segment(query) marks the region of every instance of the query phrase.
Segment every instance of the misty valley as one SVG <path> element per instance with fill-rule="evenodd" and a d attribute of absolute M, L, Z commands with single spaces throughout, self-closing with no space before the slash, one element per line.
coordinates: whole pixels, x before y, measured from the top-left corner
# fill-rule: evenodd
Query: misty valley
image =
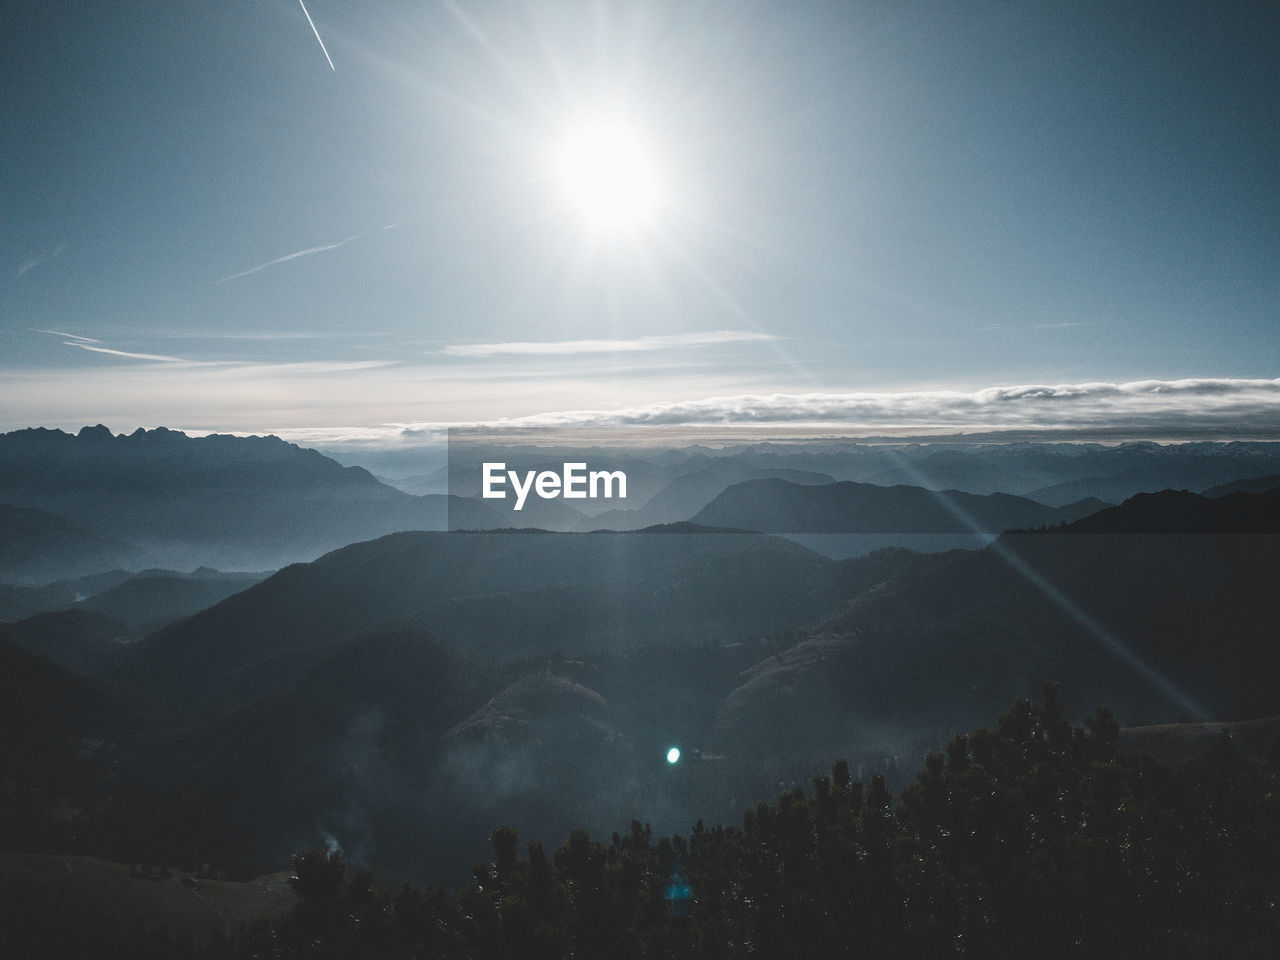
<path fill-rule="evenodd" d="M 190 436 L 162 429 L 123 435 L 88 426 L 76 435 L 33 429 L 0 435 L 0 757 L 0 878 L 11 891 L 36 882 L 47 854 L 87 874 L 90 862 L 179 871 L 191 886 L 252 881 L 294 867 L 293 890 L 306 901 L 308 876 L 343 891 L 343 865 L 372 868 L 380 879 L 464 891 L 529 881 L 544 851 L 613 835 L 613 854 L 653 871 L 659 915 L 684 916 L 670 889 L 708 911 L 706 863 L 693 881 L 676 883 L 681 855 L 652 838 L 724 829 L 801 809 L 809 830 L 852 831 L 865 790 L 903 797 L 883 815 L 903 829 L 994 771 L 1046 743 L 1041 771 L 1121 770 L 1119 755 L 1138 752 L 1170 767 L 1231 753 L 1234 769 L 1274 781 L 1280 693 L 1273 578 L 1280 565 L 1280 443 L 864 443 L 828 441 L 593 450 L 585 463 L 627 476 L 629 498 L 574 504 L 530 497 L 519 514 L 486 501 L 476 464 L 502 451 L 366 468 L 268 437 Z M 233 938 L 232 911 L 180 922 L 158 906 L 147 921 L 201 939 L 212 927 Z M 874 537 L 878 549 L 810 550 L 805 537 Z M 522 449 L 521 463 L 577 466 L 566 449 Z M 78 894 L 93 903 L 116 902 L 100 891 L 146 883 L 131 871 Z M 851 875 L 822 860 L 827 893 Z M 903 861 L 892 883 L 919 883 Z M 752 814 L 781 796 L 786 810 Z M 968 550 L 947 538 L 981 536 Z"/>

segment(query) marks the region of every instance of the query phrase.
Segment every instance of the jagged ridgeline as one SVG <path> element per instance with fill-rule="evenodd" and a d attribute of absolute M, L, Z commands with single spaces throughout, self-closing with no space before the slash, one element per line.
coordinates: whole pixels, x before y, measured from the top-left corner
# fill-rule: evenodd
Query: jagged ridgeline
<path fill-rule="evenodd" d="M 116 436 L 101 424 L 72 435 L 55 430 L 31 429 L 0 435 L 0 502 L 27 511 L 10 519 L 0 513 L 0 522 L 22 522 L 26 530 L 20 542 L 40 549 L 41 565 L 29 571 L 31 558 L 13 558 L 0 551 L 0 559 L 27 582 L 40 582 L 51 569 L 64 578 L 116 567 L 164 566 L 185 569 L 205 565 L 223 569 L 262 570 L 317 556 L 342 545 L 399 530 L 444 528 L 445 498 L 412 496 L 378 482 L 366 469 L 342 466 L 319 453 L 271 437 L 191 436 L 161 428 Z"/>

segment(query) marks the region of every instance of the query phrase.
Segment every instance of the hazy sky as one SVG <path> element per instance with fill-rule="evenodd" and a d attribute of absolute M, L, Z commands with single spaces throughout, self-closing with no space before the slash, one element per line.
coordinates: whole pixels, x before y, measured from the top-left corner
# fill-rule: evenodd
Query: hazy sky
<path fill-rule="evenodd" d="M 871 429 L 1153 422 L 1280 434 L 1280 5 L 1265 3 L 806 2 L 308 2 L 323 49 L 297 0 L 4 3 L 0 28 L 0 429 L 103 422 L 119 432 L 141 425 L 316 437 L 388 431 L 390 425 L 533 417 L 555 422 L 811 421 Z"/>

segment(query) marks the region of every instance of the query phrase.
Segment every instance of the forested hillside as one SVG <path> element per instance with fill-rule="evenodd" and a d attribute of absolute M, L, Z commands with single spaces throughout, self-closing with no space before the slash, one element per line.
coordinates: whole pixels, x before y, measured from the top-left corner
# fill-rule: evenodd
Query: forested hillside
<path fill-rule="evenodd" d="M 847 763 L 745 811 L 740 826 L 695 824 L 691 833 L 659 838 L 640 821 L 606 839 L 576 830 L 562 843 L 535 838 L 522 845 L 516 828 L 501 826 L 491 832 L 491 855 L 455 895 L 442 888 L 381 885 L 371 871 L 323 849 L 302 850 L 294 856 L 295 908 L 241 931 L 235 943 L 217 935 L 205 944 L 121 930 L 100 918 L 89 928 L 71 907 L 7 890 L 2 899 L 8 941 L 24 955 L 63 955 L 91 945 L 96 956 L 475 958 L 663 958 L 904 957 L 1271 957 L 1280 920 L 1280 821 L 1275 742 L 1264 756 L 1235 750 L 1226 740 L 1202 762 L 1171 769 L 1146 756 L 1117 752 L 1118 725 L 1105 709 L 1073 728 L 1050 686 L 1040 702 L 1019 701 L 995 726 L 952 738 L 944 753 L 929 754 L 917 778 L 895 798 L 878 775 L 866 783 L 852 779 Z"/>

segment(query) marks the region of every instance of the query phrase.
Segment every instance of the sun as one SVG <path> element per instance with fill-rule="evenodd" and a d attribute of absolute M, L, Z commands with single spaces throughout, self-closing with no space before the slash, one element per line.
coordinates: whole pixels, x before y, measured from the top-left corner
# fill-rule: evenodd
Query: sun
<path fill-rule="evenodd" d="M 604 232 L 625 232 L 651 225 L 663 205 L 664 195 L 654 152 L 640 131 L 623 120 L 581 122 L 566 133 L 555 152 L 554 177 L 566 202 L 594 230 Z"/>

